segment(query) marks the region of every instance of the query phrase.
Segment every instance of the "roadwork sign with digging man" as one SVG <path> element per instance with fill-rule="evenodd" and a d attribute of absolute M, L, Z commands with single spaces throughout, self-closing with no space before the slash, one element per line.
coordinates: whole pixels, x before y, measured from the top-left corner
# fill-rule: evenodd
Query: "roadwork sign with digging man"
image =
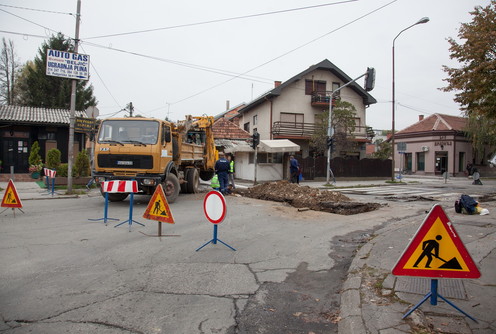
<path fill-rule="evenodd" d="M 435 278 L 476 278 L 480 277 L 480 273 L 471 257 L 457 233 L 453 225 L 440 205 L 435 205 L 432 209 L 396 264 L 393 270 L 393 275 L 406 276 L 415 276 Z"/>

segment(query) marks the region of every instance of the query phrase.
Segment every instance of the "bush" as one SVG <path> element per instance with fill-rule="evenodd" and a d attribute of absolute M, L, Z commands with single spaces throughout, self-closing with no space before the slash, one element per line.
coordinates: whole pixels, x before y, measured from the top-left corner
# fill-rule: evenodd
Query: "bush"
<path fill-rule="evenodd" d="M 38 141 L 36 141 L 32 144 L 28 160 L 30 166 L 38 166 L 42 164 L 42 160 L 40 154 L 39 155 L 40 147 Z"/>
<path fill-rule="evenodd" d="M 58 170 L 59 166 L 61 163 L 61 153 L 59 149 L 53 148 L 48 151 L 47 154 L 46 164 L 47 168 L 54 169 Z"/>
<path fill-rule="evenodd" d="M 57 176 L 62 177 L 67 177 L 68 175 L 68 164 L 66 163 L 62 163 L 64 164 L 59 164 L 59 166 L 57 168 Z"/>
<path fill-rule="evenodd" d="M 86 150 L 82 150 L 82 151 L 78 153 L 74 166 L 73 171 L 73 175 L 77 177 L 84 177 L 90 175 L 90 160 Z"/>

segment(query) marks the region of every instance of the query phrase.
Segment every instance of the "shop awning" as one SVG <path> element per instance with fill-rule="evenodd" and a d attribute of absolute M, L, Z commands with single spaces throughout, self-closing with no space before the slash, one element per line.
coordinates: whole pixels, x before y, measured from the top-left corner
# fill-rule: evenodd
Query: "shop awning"
<path fill-rule="evenodd" d="M 260 140 L 260 143 L 258 147 L 258 152 L 269 153 L 294 152 L 298 152 L 300 150 L 300 146 L 286 139 L 280 139 L 278 140 Z M 249 143 L 244 142 L 242 143 L 238 142 L 225 148 L 224 152 L 228 153 L 243 152 L 254 152 L 254 150 Z"/>
<path fill-rule="evenodd" d="M 270 153 L 289 152 L 296 152 L 300 151 L 300 146 L 287 139 L 279 139 L 277 140 L 260 140 L 260 142 L 259 151 L 264 152 Z"/>

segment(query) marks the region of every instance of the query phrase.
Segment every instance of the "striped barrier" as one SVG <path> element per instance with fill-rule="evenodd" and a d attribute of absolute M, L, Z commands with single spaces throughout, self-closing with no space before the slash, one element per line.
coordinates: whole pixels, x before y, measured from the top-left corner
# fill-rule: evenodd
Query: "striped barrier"
<path fill-rule="evenodd" d="M 56 193 L 54 189 L 55 189 L 55 182 L 56 170 L 47 168 L 43 168 L 44 173 L 46 181 L 46 183 L 48 194 L 51 194 L 52 196 Z M 52 180 L 51 185 L 51 191 L 50 188 L 50 179 Z"/>
<path fill-rule="evenodd" d="M 106 193 L 137 193 L 138 191 L 137 181 L 128 181 L 116 180 L 114 181 L 106 181 L 102 182 L 102 191 Z"/>
<path fill-rule="evenodd" d="M 115 180 L 111 181 L 105 181 L 101 183 L 102 191 L 105 195 L 104 217 L 99 219 L 89 219 L 93 221 L 99 220 L 103 220 L 106 226 L 108 220 L 119 220 L 114 218 L 107 218 L 108 210 L 108 193 L 130 193 L 130 202 L 129 219 L 118 224 L 113 227 L 117 227 L 125 223 L 129 223 L 129 231 L 131 231 L 131 226 L 133 222 L 142 226 L 145 225 L 132 219 L 133 212 L 134 194 L 138 192 L 138 188 L 137 181 L 133 180 L 128 181 L 126 180 Z"/>
<path fill-rule="evenodd" d="M 57 170 L 53 170 L 48 168 L 44 168 L 44 175 L 50 178 L 55 178 L 57 172 L 55 171 Z"/>

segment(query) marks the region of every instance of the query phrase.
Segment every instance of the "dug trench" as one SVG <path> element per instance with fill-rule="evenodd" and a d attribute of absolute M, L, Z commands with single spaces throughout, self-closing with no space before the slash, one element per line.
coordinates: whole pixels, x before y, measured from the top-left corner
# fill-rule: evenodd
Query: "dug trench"
<path fill-rule="evenodd" d="M 258 199 L 280 202 L 284 202 L 296 208 L 313 210 L 345 215 L 352 215 L 377 210 L 382 205 L 377 203 L 368 203 L 354 202 L 348 197 L 337 191 L 321 190 L 307 186 L 300 186 L 284 180 L 282 181 L 264 183 L 247 189 L 240 190 L 236 189 L 236 193 L 242 196 Z"/>
<path fill-rule="evenodd" d="M 288 275 L 285 281 L 281 283 L 268 282 L 261 284 L 257 292 L 249 298 L 247 303 L 243 310 L 238 310 L 235 319 L 236 324 L 227 330 L 227 334 L 250 334 L 257 333 L 286 334 L 306 334 L 310 333 L 321 334 L 338 333 L 338 323 L 341 319 L 339 313 L 342 284 L 346 279 L 350 264 L 358 248 L 370 240 L 370 231 L 357 231 L 346 235 L 333 238 L 331 242 L 331 251 L 329 255 L 335 262 L 334 266 L 328 270 L 312 271 L 308 270 L 308 265 L 304 262 L 297 267 L 296 271 Z"/>

